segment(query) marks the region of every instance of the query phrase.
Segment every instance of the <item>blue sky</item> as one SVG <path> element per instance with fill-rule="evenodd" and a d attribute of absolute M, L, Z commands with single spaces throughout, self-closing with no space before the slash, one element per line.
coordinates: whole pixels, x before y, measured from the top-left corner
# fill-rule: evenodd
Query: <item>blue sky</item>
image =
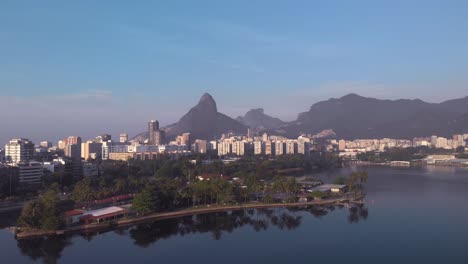
<path fill-rule="evenodd" d="M 70 135 L 81 135 L 85 138 L 106 132 L 114 134 L 125 131 L 132 134 L 145 129 L 146 120 L 157 118 L 164 124 L 174 122 L 195 103 L 204 92 L 210 92 L 217 101 L 219 110 L 233 117 L 243 114 L 250 108 L 264 107 L 266 112 L 286 120 L 293 120 L 299 112 L 305 111 L 315 102 L 353 92 L 379 98 L 418 98 L 434 102 L 468 95 L 468 1 L 225 1 L 136 1 L 132 4 L 128 1 L 41 1 L 1 0 L 0 5 L 0 109 L 5 114 L 1 118 L 0 143 L 14 136 L 53 140 Z"/>

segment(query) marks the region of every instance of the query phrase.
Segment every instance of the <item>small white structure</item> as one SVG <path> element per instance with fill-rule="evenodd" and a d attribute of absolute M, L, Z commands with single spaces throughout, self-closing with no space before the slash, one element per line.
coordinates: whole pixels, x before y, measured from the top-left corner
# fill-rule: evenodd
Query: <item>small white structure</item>
<path fill-rule="evenodd" d="M 309 189 L 308 192 L 312 192 L 317 191 L 328 193 L 329 192 L 336 193 L 345 192 L 347 188 L 347 186 L 346 185 L 328 184 L 325 184 Z"/>

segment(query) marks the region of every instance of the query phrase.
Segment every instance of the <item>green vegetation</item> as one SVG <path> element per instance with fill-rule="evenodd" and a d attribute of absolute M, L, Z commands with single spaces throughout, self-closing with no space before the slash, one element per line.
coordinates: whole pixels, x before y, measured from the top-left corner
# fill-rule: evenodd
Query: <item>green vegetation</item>
<path fill-rule="evenodd" d="M 347 180 L 346 184 L 350 192 L 358 193 L 362 194 L 364 191 L 364 186 L 368 179 L 368 173 L 364 171 L 360 171 L 356 172 L 353 172 Z"/>
<path fill-rule="evenodd" d="M 338 177 L 340 178 L 335 179 L 333 183 L 335 184 L 342 185 L 346 185 L 346 180 L 347 182 L 346 178 L 342 177 Z"/>
<path fill-rule="evenodd" d="M 327 194 L 323 192 L 319 191 L 315 191 L 311 192 L 308 196 L 309 198 L 314 199 L 322 199 L 327 196 Z"/>
<path fill-rule="evenodd" d="M 158 207 L 158 201 L 157 199 L 155 190 L 151 186 L 147 186 L 139 193 L 134 197 L 133 204 L 133 208 L 140 214 L 145 214 L 157 211 Z"/>
<path fill-rule="evenodd" d="M 12 168 L 4 167 L 0 167 L 0 199 L 2 199 L 13 196 L 18 195 L 19 191 L 19 179 L 15 174 Z"/>
<path fill-rule="evenodd" d="M 468 159 L 468 153 L 460 153 L 456 155 L 456 158 L 461 159 Z"/>
<path fill-rule="evenodd" d="M 75 183 L 70 182 L 71 178 L 63 173 L 55 173 L 50 175 L 45 179 L 44 184 L 49 187 L 39 201 L 32 202 L 25 206 L 19 221 L 20 226 L 26 228 L 51 230 L 59 227 L 63 224 L 60 215 L 58 194 L 63 190 L 72 191 L 67 198 L 74 202 L 75 207 L 86 207 L 92 205 L 92 201 L 122 194 L 135 194 L 133 208 L 140 214 L 167 211 L 195 206 L 218 204 L 234 204 L 260 200 L 266 203 L 282 201 L 295 202 L 300 189 L 294 176 L 282 175 L 291 172 L 300 174 L 335 166 L 338 160 L 335 154 L 314 154 L 308 157 L 303 155 L 287 155 L 273 159 L 266 157 L 245 157 L 230 163 L 224 163 L 220 160 L 206 163 L 202 163 L 208 157 L 200 155 L 175 159 L 164 156 L 156 160 L 99 161 L 99 177 L 86 177 Z"/>
<path fill-rule="evenodd" d="M 64 224 L 59 209 L 58 186 L 54 185 L 37 201 L 29 202 L 23 209 L 21 215 L 18 221 L 18 226 L 25 228 L 48 230 L 52 230 L 60 228 Z"/>

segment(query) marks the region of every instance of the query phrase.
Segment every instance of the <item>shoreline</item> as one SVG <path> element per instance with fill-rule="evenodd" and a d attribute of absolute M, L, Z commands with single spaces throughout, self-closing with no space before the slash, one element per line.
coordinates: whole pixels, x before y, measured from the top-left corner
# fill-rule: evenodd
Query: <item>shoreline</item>
<path fill-rule="evenodd" d="M 216 206 L 204 206 L 201 208 L 191 208 L 161 213 L 154 213 L 147 215 L 117 220 L 109 222 L 75 226 L 59 230 L 52 230 L 48 231 L 36 230 L 26 231 L 15 233 L 15 237 L 17 240 L 41 237 L 45 237 L 59 235 L 66 235 L 112 229 L 119 227 L 125 227 L 152 221 L 156 221 L 209 213 L 230 211 L 250 209 L 273 208 L 288 207 L 311 206 L 331 205 L 349 202 L 350 203 L 363 203 L 361 201 L 366 195 L 357 195 L 359 196 L 347 197 L 325 200 L 320 200 L 308 202 L 282 203 L 270 203 L 266 204 L 260 203 L 254 203 L 234 205 Z"/>

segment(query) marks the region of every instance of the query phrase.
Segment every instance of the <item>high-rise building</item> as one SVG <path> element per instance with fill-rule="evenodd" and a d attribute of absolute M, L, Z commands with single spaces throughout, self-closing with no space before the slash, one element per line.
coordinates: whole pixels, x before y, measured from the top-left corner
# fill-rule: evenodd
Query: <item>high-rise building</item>
<path fill-rule="evenodd" d="M 302 154 L 308 156 L 310 153 L 310 140 L 307 138 L 305 138 L 299 137 L 297 143 L 297 153 Z"/>
<path fill-rule="evenodd" d="M 86 142 L 81 144 L 81 158 L 85 159 L 86 160 L 90 158 L 95 159 L 99 157 L 102 157 L 102 143 L 98 143 L 93 141 L 88 141 Z"/>
<path fill-rule="evenodd" d="M 52 147 L 52 143 L 48 141 L 44 141 L 40 142 L 39 146 L 43 148 L 50 148 Z"/>
<path fill-rule="evenodd" d="M 448 140 L 447 139 L 442 137 L 438 137 L 436 141 L 435 147 L 438 148 L 446 148 L 448 144 Z"/>
<path fill-rule="evenodd" d="M 291 140 L 292 141 L 287 141 L 286 144 L 286 154 L 297 154 L 298 152 L 298 147 L 296 142 Z"/>
<path fill-rule="evenodd" d="M 120 136 L 120 142 L 123 143 L 127 142 L 128 140 L 128 134 L 126 133 L 121 133 Z"/>
<path fill-rule="evenodd" d="M 112 138 L 110 134 L 103 134 L 98 137 L 101 138 L 101 141 L 106 142 L 112 140 Z"/>
<path fill-rule="evenodd" d="M 228 155 L 232 153 L 232 145 L 230 141 L 223 141 L 219 143 L 218 148 L 218 155 L 221 156 Z"/>
<path fill-rule="evenodd" d="M 252 138 L 252 132 L 251 128 L 248 128 L 247 133 L 247 138 L 250 139 Z"/>
<path fill-rule="evenodd" d="M 9 143 L 5 145 L 5 157 L 8 162 L 16 164 L 16 163 L 23 162 L 27 162 L 33 159 L 35 150 L 34 144 L 28 139 L 20 138 L 18 139 L 13 139 L 9 141 Z"/>
<path fill-rule="evenodd" d="M 257 155 L 261 155 L 265 153 L 265 147 L 264 142 L 260 141 L 254 141 L 254 154 Z"/>
<path fill-rule="evenodd" d="M 81 160 L 81 143 L 79 144 L 68 144 L 65 149 L 65 156 L 73 160 Z"/>
<path fill-rule="evenodd" d="M 190 146 L 190 133 L 183 133 L 182 135 L 180 144 L 183 145 Z"/>
<path fill-rule="evenodd" d="M 462 135 L 453 135 L 453 141 L 455 141 L 459 143 L 463 142 L 464 140 L 464 136 Z"/>
<path fill-rule="evenodd" d="M 197 153 L 206 153 L 208 149 L 208 142 L 205 140 L 195 140 L 195 143 L 193 145 L 193 151 Z"/>
<path fill-rule="evenodd" d="M 276 156 L 283 155 L 285 154 L 286 144 L 284 142 L 280 141 L 276 141 L 275 144 L 276 152 Z"/>
<path fill-rule="evenodd" d="M 431 145 L 432 147 L 436 147 L 437 141 L 437 139 L 438 137 L 434 135 L 432 136 L 431 137 Z"/>
<path fill-rule="evenodd" d="M 59 140 L 57 144 L 57 148 L 61 150 L 64 150 L 66 146 L 65 143 L 65 141 L 63 140 Z"/>
<path fill-rule="evenodd" d="M 215 141 L 210 141 L 209 144 L 209 150 L 217 150 L 218 142 L 214 140 Z"/>
<path fill-rule="evenodd" d="M 233 143 L 233 153 L 237 155 L 238 156 L 244 156 L 249 149 L 248 147 L 248 143 L 246 141 L 242 140 L 243 141 L 237 141 Z M 235 149 L 234 147 L 235 145 Z"/>
<path fill-rule="evenodd" d="M 148 143 L 152 145 L 161 145 L 165 143 L 165 135 L 164 131 L 160 130 L 159 127 L 159 122 L 156 120 L 150 120 L 152 121 L 148 122 Z"/>
<path fill-rule="evenodd" d="M 269 140 L 268 139 L 265 143 L 265 154 L 268 155 L 272 156 L 276 154 L 275 151 L 275 146 L 274 142 L 273 142 Z"/>
<path fill-rule="evenodd" d="M 159 129 L 159 122 L 156 120 L 150 120 L 152 121 L 148 122 L 148 143 L 154 145 L 155 145 L 155 134 Z"/>
<path fill-rule="evenodd" d="M 80 144 L 80 146 L 82 142 L 80 137 L 76 136 L 70 136 L 64 140 L 65 142 L 65 148 L 67 145 L 74 144 Z"/>
<path fill-rule="evenodd" d="M 268 136 L 267 133 L 264 133 L 262 136 L 262 141 L 264 141 L 264 142 L 268 140 Z"/>
<path fill-rule="evenodd" d="M 4 149 L 0 149 L 0 164 L 5 161 L 5 150 Z"/>
<path fill-rule="evenodd" d="M 339 151 L 344 151 L 346 148 L 346 141 L 344 140 L 339 140 L 338 145 Z"/>

